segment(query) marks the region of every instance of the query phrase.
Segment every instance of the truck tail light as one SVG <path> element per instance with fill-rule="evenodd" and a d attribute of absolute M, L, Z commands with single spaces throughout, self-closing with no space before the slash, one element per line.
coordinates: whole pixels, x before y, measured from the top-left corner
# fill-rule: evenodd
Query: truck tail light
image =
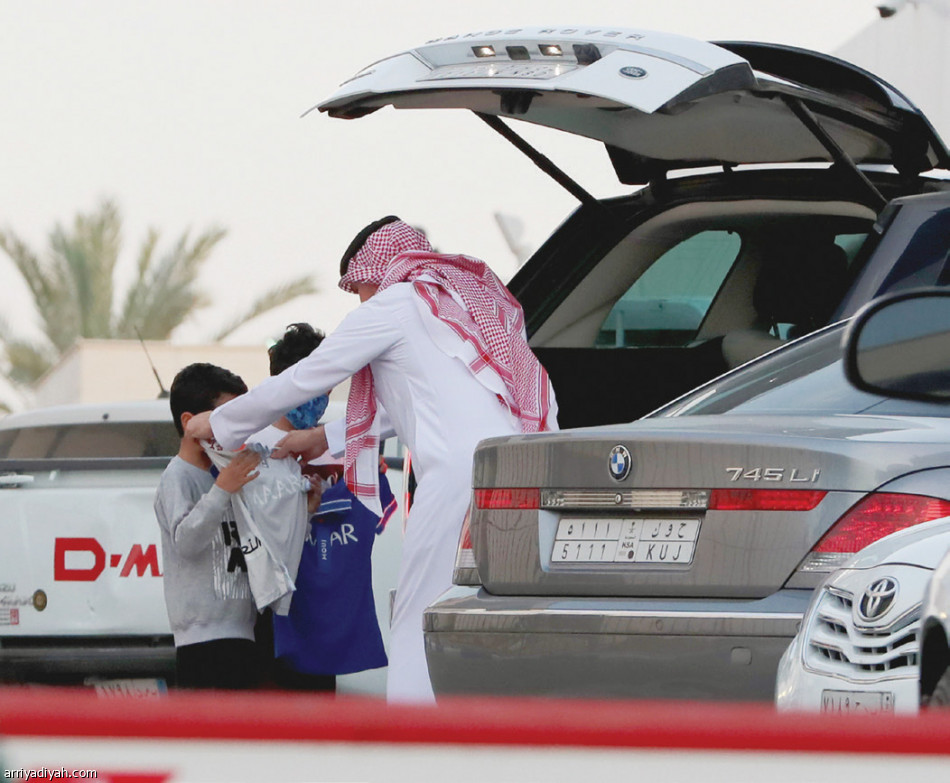
<path fill-rule="evenodd" d="M 918 524 L 950 515 L 950 501 L 926 496 L 890 493 L 875 493 L 867 496 L 849 509 L 825 534 L 815 545 L 802 562 L 798 570 L 804 572 L 828 572 L 833 571 L 858 551 L 885 536 Z"/>

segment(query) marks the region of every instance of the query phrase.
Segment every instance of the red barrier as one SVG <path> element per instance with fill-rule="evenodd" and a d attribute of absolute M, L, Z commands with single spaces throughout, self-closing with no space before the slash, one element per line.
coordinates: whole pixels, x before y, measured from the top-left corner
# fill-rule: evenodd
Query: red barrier
<path fill-rule="evenodd" d="M 829 715 L 778 713 L 769 705 L 657 702 L 460 698 L 446 699 L 437 706 L 389 706 L 375 699 L 323 697 L 290 693 L 177 692 L 158 699 L 103 698 L 86 689 L 0 688 L 0 737 L 96 737 L 364 742 L 406 744 L 655 748 L 950 755 L 950 714 L 931 712 L 914 717 Z"/>

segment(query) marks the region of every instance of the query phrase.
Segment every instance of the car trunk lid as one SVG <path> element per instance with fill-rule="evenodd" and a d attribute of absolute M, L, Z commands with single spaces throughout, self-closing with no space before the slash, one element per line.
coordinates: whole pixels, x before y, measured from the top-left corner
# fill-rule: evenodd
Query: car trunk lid
<path fill-rule="evenodd" d="M 805 50 L 755 43 L 711 43 L 659 32 L 616 28 L 518 28 L 448 36 L 374 63 L 343 83 L 336 93 L 315 108 L 337 117 L 356 119 L 389 104 L 397 108 L 466 108 L 486 118 L 515 118 L 604 142 L 620 180 L 629 184 L 644 183 L 671 170 L 708 165 L 818 161 L 889 164 L 912 174 L 949 163 L 947 148 L 917 108 L 898 91 L 875 76 L 845 62 Z"/>
<path fill-rule="evenodd" d="M 932 466 L 946 456 L 937 424 L 886 417 L 719 416 L 637 422 L 633 425 L 485 441 L 476 452 L 474 482 L 476 501 L 472 511 L 470 535 L 481 581 L 491 593 L 536 595 L 701 596 L 742 599 L 766 596 L 786 583 L 822 535 L 857 502 L 893 477 L 895 460 L 903 473 Z M 485 492 L 502 487 L 538 489 L 537 508 L 511 508 Z"/>

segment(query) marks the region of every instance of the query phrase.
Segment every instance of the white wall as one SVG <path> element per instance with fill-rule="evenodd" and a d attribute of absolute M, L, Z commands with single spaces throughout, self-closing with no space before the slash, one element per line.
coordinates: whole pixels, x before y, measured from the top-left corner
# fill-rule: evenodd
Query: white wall
<path fill-rule="evenodd" d="M 927 115 L 945 141 L 950 141 L 950 3 L 945 0 L 924 0 L 924 2 L 908 3 L 892 17 L 879 19 L 870 24 L 835 50 L 837 56 L 855 63 L 880 76 L 899 89 Z"/>
<path fill-rule="evenodd" d="M 132 340 L 80 340 L 49 373 L 37 382 L 32 407 L 77 403 L 93 403 L 150 399 L 158 396 L 160 389 L 149 362 L 149 356 L 165 389 L 169 388 L 176 373 L 186 365 L 196 362 L 209 362 L 224 367 L 239 375 L 251 387 L 269 376 L 269 363 L 265 345 L 175 344 L 164 341 L 146 341 L 147 355 L 140 342 Z M 334 399 L 345 400 L 349 384 L 343 384 L 335 389 L 332 395 Z"/>

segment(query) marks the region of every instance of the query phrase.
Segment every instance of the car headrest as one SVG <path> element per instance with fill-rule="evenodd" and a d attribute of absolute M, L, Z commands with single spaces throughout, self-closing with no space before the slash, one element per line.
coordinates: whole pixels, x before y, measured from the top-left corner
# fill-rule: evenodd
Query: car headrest
<path fill-rule="evenodd" d="M 813 236 L 777 243 L 776 251 L 762 264 L 753 294 L 753 304 L 756 312 L 770 324 L 785 323 L 792 324 L 807 332 L 826 324 L 843 296 L 847 285 L 847 257 L 844 249 L 833 243 L 832 239 L 820 240 Z"/>

